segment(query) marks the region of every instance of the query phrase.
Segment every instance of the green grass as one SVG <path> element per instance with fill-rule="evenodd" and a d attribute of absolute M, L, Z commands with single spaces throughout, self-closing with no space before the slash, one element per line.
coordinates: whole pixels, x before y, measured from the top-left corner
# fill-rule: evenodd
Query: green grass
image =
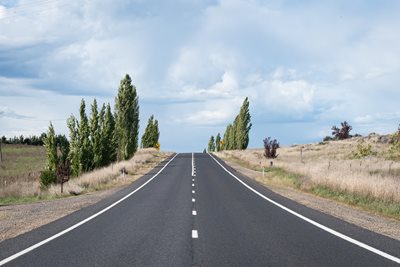
<path fill-rule="evenodd" d="M 319 196 L 332 199 L 368 210 L 374 212 L 380 213 L 393 218 L 400 219 L 400 203 L 394 202 L 385 201 L 369 196 L 360 195 L 334 189 L 324 186 L 316 185 L 307 191 Z"/>
<path fill-rule="evenodd" d="M 0 206 L 12 205 L 19 204 L 25 204 L 32 203 L 44 200 L 49 200 L 61 198 L 63 197 L 49 195 L 45 195 L 43 196 L 21 196 L 15 197 L 17 196 L 9 197 L 1 197 L 0 200 Z"/>

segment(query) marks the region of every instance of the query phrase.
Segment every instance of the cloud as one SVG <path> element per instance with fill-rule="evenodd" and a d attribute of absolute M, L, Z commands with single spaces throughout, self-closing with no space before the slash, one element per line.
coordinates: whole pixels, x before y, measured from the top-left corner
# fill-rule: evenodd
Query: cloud
<path fill-rule="evenodd" d="M 0 118 L 4 118 L 19 119 L 31 119 L 34 117 L 19 114 L 12 110 L 8 107 L 4 106 L 0 106 Z"/>

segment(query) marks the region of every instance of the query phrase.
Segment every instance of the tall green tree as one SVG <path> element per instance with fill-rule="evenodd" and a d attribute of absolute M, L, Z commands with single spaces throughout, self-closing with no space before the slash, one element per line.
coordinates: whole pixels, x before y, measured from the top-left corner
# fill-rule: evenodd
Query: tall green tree
<path fill-rule="evenodd" d="M 58 134 L 60 135 L 56 135 L 55 141 L 57 149 L 60 153 L 60 155 L 58 158 L 58 164 L 62 164 L 65 166 L 67 163 L 70 149 L 70 145 L 68 140 L 65 135 L 64 135 Z"/>
<path fill-rule="evenodd" d="M 221 145 L 220 142 L 221 142 L 221 138 L 220 133 L 218 133 L 215 139 L 215 149 L 218 153 L 221 149 Z"/>
<path fill-rule="evenodd" d="M 249 133 L 252 126 L 251 120 L 251 116 L 249 110 L 249 102 L 248 97 L 246 97 L 241 107 L 238 117 L 236 128 L 236 149 L 238 149 L 242 150 L 247 148 L 249 141 Z"/>
<path fill-rule="evenodd" d="M 208 152 L 214 152 L 215 150 L 215 145 L 214 136 L 211 136 L 208 144 Z"/>
<path fill-rule="evenodd" d="M 79 152 L 80 157 L 81 171 L 85 172 L 89 171 L 93 169 L 93 155 L 92 144 L 90 138 L 90 128 L 88 119 L 86 115 L 86 107 L 84 99 L 82 99 L 80 107 L 80 111 L 79 134 L 80 140 L 79 144 L 80 148 L 80 154 Z"/>
<path fill-rule="evenodd" d="M 79 176 L 81 172 L 80 158 L 80 140 L 79 136 L 78 123 L 76 119 L 72 114 L 68 119 L 67 121 L 67 125 L 69 129 L 69 136 L 70 140 L 69 151 L 70 149 L 68 158 L 70 163 L 71 168 L 72 176 Z"/>
<path fill-rule="evenodd" d="M 151 115 L 148 121 L 148 123 L 144 132 L 142 136 L 141 142 L 143 148 L 153 147 L 157 146 L 156 145 L 159 141 L 159 137 L 160 133 L 158 127 L 158 121 L 156 120 L 154 120 L 154 116 L 152 115 Z"/>
<path fill-rule="evenodd" d="M 108 103 L 106 107 L 104 122 L 102 138 L 102 154 L 103 166 L 107 165 L 117 160 L 117 144 L 115 134 L 115 122 L 113 114 L 111 110 L 111 107 L 109 103 Z"/>
<path fill-rule="evenodd" d="M 231 148 L 230 139 L 231 141 L 230 133 L 231 135 L 231 129 L 232 125 L 230 124 L 228 124 L 228 126 L 226 128 L 223 139 L 224 141 L 223 149 L 226 150 L 230 150 Z"/>
<path fill-rule="evenodd" d="M 102 144 L 101 139 L 102 135 L 101 131 L 99 115 L 97 102 L 95 98 L 91 107 L 91 117 L 89 125 L 90 127 L 90 134 L 92 147 L 93 161 L 93 168 L 97 168 L 101 166 L 102 166 Z"/>
<path fill-rule="evenodd" d="M 46 147 L 47 153 L 47 166 L 50 171 L 54 172 L 56 171 L 58 162 L 57 149 L 55 137 L 55 133 L 54 128 L 51 122 L 50 123 L 49 128 L 47 134 L 47 136 L 44 141 L 44 146 Z"/>
<path fill-rule="evenodd" d="M 136 88 L 132 83 L 130 76 L 127 73 L 124 78 L 121 80 L 120 85 L 118 90 L 118 94 L 115 100 L 116 124 L 116 136 L 118 143 L 117 156 L 118 160 L 125 160 L 131 158 L 137 150 L 138 146 L 139 120 L 139 109 L 138 98 Z"/>

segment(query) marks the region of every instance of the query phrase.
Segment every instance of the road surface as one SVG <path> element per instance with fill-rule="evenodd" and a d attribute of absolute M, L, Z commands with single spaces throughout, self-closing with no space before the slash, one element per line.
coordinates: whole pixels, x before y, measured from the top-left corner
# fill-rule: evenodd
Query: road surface
<path fill-rule="evenodd" d="M 176 154 L 136 182 L 109 198 L 28 233 L 0 243 L 0 265 L 13 266 L 400 266 L 400 242 L 355 226 L 296 203 L 276 194 L 241 175 L 218 159 L 205 153 Z"/>

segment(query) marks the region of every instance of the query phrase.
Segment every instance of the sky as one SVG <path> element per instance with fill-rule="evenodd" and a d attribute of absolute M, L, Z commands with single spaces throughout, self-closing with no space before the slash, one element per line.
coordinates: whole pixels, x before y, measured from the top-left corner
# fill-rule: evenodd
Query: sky
<path fill-rule="evenodd" d="M 245 97 L 249 97 L 252 124 L 249 148 L 262 148 L 264 137 L 274 137 L 283 145 L 315 142 L 330 134 L 332 126 L 346 120 L 354 127 L 352 133 L 367 134 L 373 132 L 384 134 L 395 132 L 400 122 L 400 1 L 356 0 L 317 1 L 197 0 L 190 1 L 180 0 L 0 0 L 0 135 L 6 136 L 39 134 L 46 131 L 51 120 L 57 133 L 69 135 L 65 120 L 72 114 L 79 115 L 79 103 L 83 97 L 89 107 L 95 97 L 99 103 L 114 103 L 120 81 L 127 72 L 138 90 L 140 109 L 140 137 L 152 113 L 159 122 L 161 150 L 182 152 L 201 151 L 205 148 L 211 135 L 223 134 L 227 124 L 234 120 Z"/>

